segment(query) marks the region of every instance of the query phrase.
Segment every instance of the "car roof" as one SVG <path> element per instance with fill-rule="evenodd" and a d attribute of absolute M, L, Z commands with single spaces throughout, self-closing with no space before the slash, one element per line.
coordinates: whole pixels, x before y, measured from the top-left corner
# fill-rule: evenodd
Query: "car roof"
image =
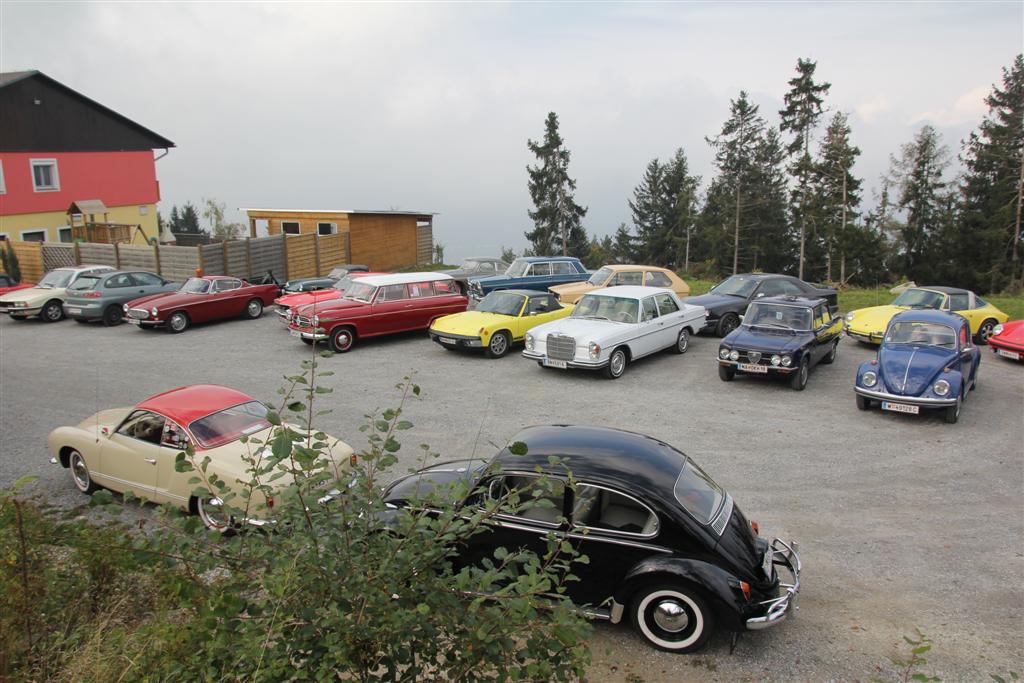
<path fill-rule="evenodd" d="M 898 320 L 909 322 L 928 322 L 939 323 L 959 327 L 967 324 L 966 319 L 958 313 L 929 309 L 914 309 L 899 312 L 891 319 L 890 324 Z"/>
<path fill-rule="evenodd" d="M 633 285 L 621 285 L 595 290 L 584 295 L 589 296 L 605 295 L 628 298 L 641 299 L 656 294 L 667 293 L 671 291 L 665 288 Z"/>
<path fill-rule="evenodd" d="M 98 264 L 85 264 L 78 266 L 69 266 L 57 268 L 53 270 L 61 270 L 79 272 L 79 271 L 94 270 L 99 269 L 103 271 L 115 271 L 114 267 L 108 265 Z"/>
<path fill-rule="evenodd" d="M 609 264 L 601 267 L 614 271 L 633 270 L 638 270 L 644 272 L 658 271 L 659 272 L 672 272 L 665 268 L 645 265 L 625 264 Z"/>
<path fill-rule="evenodd" d="M 578 258 L 569 256 L 560 256 L 544 257 L 532 256 L 530 257 L 519 257 L 514 260 L 525 261 L 531 263 L 557 261 L 578 261 Z"/>
<path fill-rule="evenodd" d="M 200 384 L 174 389 L 151 397 L 138 404 L 135 408 L 156 412 L 173 420 L 181 425 L 186 426 L 193 421 L 229 407 L 254 400 L 252 397 L 240 391 L 220 385 Z"/>
<path fill-rule="evenodd" d="M 357 281 L 374 286 L 382 286 L 437 281 L 452 280 L 451 276 L 442 273 L 428 272 L 414 272 L 410 273 L 401 273 L 386 275 L 380 275 L 360 277 L 356 278 Z"/>
<path fill-rule="evenodd" d="M 934 291 L 949 294 L 970 294 L 971 292 L 965 289 L 946 286 L 917 286 L 910 289 L 920 289 Z"/>
<path fill-rule="evenodd" d="M 766 297 L 758 299 L 752 303 L 772 303 L 786 305 L 795 305 L 811 307 L 820 304 L 827 304 L 827 300 L 820 297 L 808 297 L 789 295 L 787 296 Z"/>

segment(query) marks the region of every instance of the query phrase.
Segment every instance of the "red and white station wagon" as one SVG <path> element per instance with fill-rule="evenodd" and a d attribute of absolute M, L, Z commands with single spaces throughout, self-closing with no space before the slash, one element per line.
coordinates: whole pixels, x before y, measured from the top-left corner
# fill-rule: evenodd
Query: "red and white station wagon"
<path fill-rule="evenodd" d="M 457 281 L 445 274 L 421 272 L 364 277 L 356 279 L 341 299 L 315 303 L 297 309 L 289 326 L 292 334 L 309 344 L 327 340 L 332 351 L 343 352 L 350 350 L 357 339 L 420 329 L 427 329 L 437 318 L 466 310 L 469 300 Z"/>

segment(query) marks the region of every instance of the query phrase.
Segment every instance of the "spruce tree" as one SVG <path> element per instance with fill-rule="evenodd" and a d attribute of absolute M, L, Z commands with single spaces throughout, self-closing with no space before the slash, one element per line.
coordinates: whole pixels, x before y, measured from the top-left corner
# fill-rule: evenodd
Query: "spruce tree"
<path fill-rule="evenodd" d="M 648 163 L 642 181 L 634 188 L 633 199 L 628 201 L 636 231 L 636 242 L 635 255 L 641 262 L 662 265 L 666 254 L 665 241 L 665 172 L 657 157 Z"/>
<path fill-rule="evenodd" d="M 683 149 L 678 148 L 670 161 L 663 166 L 664 174 L 663 202 L 665 213 L 663 220 L 665 235 L 663 242 L 665 251 L 661 264 L 674 269 L 689 269 L 690 242 L 696 218 L 696 206 L 701 178 L 689 174 L 688 160 Z"/>
<path fill-rule="evenodd" d="M 181 232 L 191 234 L 200 234 L 206 232 L 200 227 L 198 212 L 191 202 L 186 202 L 181 211 L 180 216 L 180 228 Z"/>
<path fill-rule="evenodd" d="M 791 133 L 793 139 L 786 149 L 791 159 L 790 172 L 794 179 L 793 203 L 794 223 L 799 225 L 799 241 L 800 247 L 798 277 L 803 278 L 805 263 L 806 236 L 808 220 L 807 211 L 807 198 L 810 179 L 814 166 L 814 161 L 811 155 L 812 134 L 823 111 L 824 97 L 831 87 L 831 83 L 818 83 L 813 79 L 817 63 L 809 59 L 798 59 L 796 69 L 797 75 L 788 82 L 790 89 L 784 96 L 785 108 L 779 111 L 781 119 L 780 131 Z"/>
<path fill-rule="evenodd" d="M 531 244 L 531 250 L 536 255 L 571 255 L 584 258 L 589 250 L 589 242 L 581 222 L 588 208 L 579 206 L 574 199 L 576 183 L 568 174 L 570 155 L 559 133 L 558 116 L 550 111 L 545 122 L 545 134 L 542 142 L 527 141 L 528 147 L 538 160 L 537 166 L 527 166 L 529 178 L 528 187 L 534 208 L 527 213 L 534 222 L 534 229 L 525 233 Z"/>
<path fill-rule="evenodd" d="M 787 182 L 784 164 L 786 156 L 779 132 L 775 128 L 767 127 L 757 141 L 753 150 L 753 161 L 748 188 L 747 206 L 744 212 L 748 235 L 746 249 L 750 263 L 750 269 L 771 272 L 782 272 L 791 270 L 794 255 L 788 221 Z"/>
<path fill-rule="evenodd" d="M 172 234 L 182 232 L 181 219 L 176 205 L 173 205 L 169 216 L 168 225 Z"/>
<path fill-rule="evenodd" d="M 825 262 L 825 280 L 833 280 L 833 260 L 838 255 L 840 283 L 846 279 L 846 249 L 855 239 L 851 232 L 856 229 L 857 212 L 860 202 L 861 180 L 852 174 L 853 166 L 861 150 L 850 142 L 851 131 L 846 113 L 837 112 L 830 121 L 819 151 L 819 162 L 815 166 L 812 173 L 809 204 L 813 206 L 819 232 L 824 242 Z"/>
<path fill-rule="evenodd" d="M 636 238 L 631 233 L 628 226 L 621 222 L 614 235 L 612 253 L 614 260 L 618 263 L 632 263 L 636 257 Z"/>

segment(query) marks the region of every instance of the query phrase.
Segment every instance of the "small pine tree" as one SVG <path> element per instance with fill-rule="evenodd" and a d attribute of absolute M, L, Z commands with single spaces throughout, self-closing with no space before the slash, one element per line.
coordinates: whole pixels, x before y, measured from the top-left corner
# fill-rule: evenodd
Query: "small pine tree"
<path fill-rule="evenodd" d="M 20 264 L 17 255 L 9 241 L 6 244 L 6 249 L 2 250 L 4 270 L 11 279 L 19 283 L 22 278 L 20 270 Z"/>

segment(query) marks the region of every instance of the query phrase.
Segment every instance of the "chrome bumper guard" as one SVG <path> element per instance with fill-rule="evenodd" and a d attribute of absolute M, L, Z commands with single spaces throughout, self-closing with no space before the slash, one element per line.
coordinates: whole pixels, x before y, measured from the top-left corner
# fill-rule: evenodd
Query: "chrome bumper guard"
<path fill-rule="evenodd" d="M 746 629 L 751 630 L 762 630 L 773 626 L 785 620 L 789 615 L 791 611 L 798 609 L 796 602 L 796 597 L 800 589 L 800 575 L 802 566 L 797 552 L 797 544 L 791 541 L 787 543 L 777 538 L 772 541 L 768 551 L 772 554 L 772 565 L 786 570 L 790 576 L 790 582 L 784 582 L 780 576 L 779 588 L 785 590 L 784 595 L 759 603 L 767 608 L 764 616 L 752 618 L 746 621 Z"/>
<path fill-rule="evenodd" d="M 944 399 L 925 397 L 911 397 L 892 394 L 882 391 L 876 391 L 861 387 L 855 385 L 855 393 L 872 399 L 912 405 L 929 408 L 951 406 L 956 404 L 956 398 L 944 398 Z"/>

